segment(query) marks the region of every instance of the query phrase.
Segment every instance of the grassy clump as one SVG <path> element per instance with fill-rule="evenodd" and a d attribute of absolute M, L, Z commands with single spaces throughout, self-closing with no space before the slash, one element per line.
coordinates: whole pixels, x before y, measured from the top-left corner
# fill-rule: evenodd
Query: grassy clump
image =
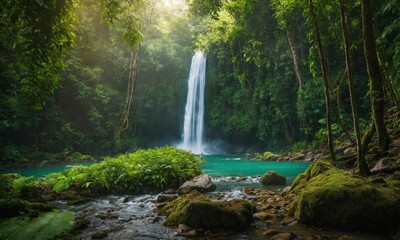
<path fill-rule="evenodd" d="M 280 155 L 273 153 L 269 151 L 267 151 L 263 153 L 255 153 L 255 158 L 259 160 L 272 161 L 276 161 L 280 156 Z"/>
<path fill-rule="evenodd" d="M 201 174 L 201 168 L 202 160 L 189 152 L 171 147 L 162 147 L 146 150 L 140 150 L 134 153 L 129 153 L 121 155 L 115 158 L 105 158 L 102 162 L 88 166 L 77 166 L 65 171 L 48 175 L 42 184 L 52 189 L 56 192 L 60 192 L 71 188 L 84 191 L 91 193 L 137 193 L 152 190 L 160 190 L 169 187 L 176 187 L 197 175 Z"/>
<path fill-rule="evenodd" d="M 293 183 L 291 191 L 294 195 L 294 200 L 290 208 L 291 213 L 301 222 L 316 226 L 331 227 L 345 229 L 353 229 L 384 230 L 398 228 L 398 219 L 400 219 L 400 188 L 396 187 L 395 180 L 385 181 L 387 180 L 377 181 L 346 173 L 327 162 L 320 161 L 312 164 L 304 174 L 299 175 Z"/>

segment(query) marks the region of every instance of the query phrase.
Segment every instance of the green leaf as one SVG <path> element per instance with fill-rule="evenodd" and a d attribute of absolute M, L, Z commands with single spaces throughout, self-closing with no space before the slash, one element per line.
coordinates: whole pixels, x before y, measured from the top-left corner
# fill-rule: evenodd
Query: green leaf
<path fill-rule="evenodd" d="M 17 240 L 43 240 L 52 239 L 57 236 L 63 233 L 66 233 L 72 230 L 74 222 L 75 216 L 73 212 L 69 211 L 65 211 L 61 212 L 57 211 L 53 211 L 42 215 L 32 220 L 32 221 L 27 218 L 13 218 L 0 224 L 0 239 Z"/>

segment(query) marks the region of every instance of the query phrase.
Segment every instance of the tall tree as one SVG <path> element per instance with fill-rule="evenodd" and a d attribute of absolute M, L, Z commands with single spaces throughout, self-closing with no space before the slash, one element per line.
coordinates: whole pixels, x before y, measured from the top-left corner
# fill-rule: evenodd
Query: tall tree
<path fill-rule="evenodd" d="M 334 150 L 332 133 L 331 118 L 331 106 L 329 88 L 329 79 L 328 70 L 324 48 L 322 42 L 317 16 L 316 9 L 315 9 L 313 0 L 308 1 L 309 12 L 311 19 L 311 23 L 313 27 L 313 32 L 316 42 L 318 50 L 321 69 L 323 78 L 324 88 L 325 102 L 325 106 L 326 126 L 328 134 L 327 136 L 329 149 L 332 161 L 335 161 L 336 157 L 335 156 Z"/>
<path fill-rule="evenodd" d="M 341 22 L 343 38 L 344 49 L 346 68 L 348 78 L 349 92 L 352 111 L 353 123 L 354 128 L 356 136 L 357 152 L 357 157 L 358 167 L 361 175 L 365 176 L 370 174 L 368 166 L 365 159 L 364 152 L 362 151 L 361 136 L 359 124 L 359 120 L 356 100 L 354 86 L 353 70 L 350 49 L 349 37 L 348 28 L 348 21 L 344 1 L 342 0 L 338 0 L 339 6 Z"/>
<path fill-rule="evenodd" d="M 73 0 L 24 1 L 26 0 L 6 0 L 1 2 L 0 11 L 0 63 L 4 72 L 0 73 L 5 79 L 12 79 L 16 81 L 4 88 L 6 96 L 13 92 L 23 101 L 25 105 L 36 110 L 41 110 L 46 103 L 52 96 L 59 86 L 60 78 L 59 74 L 64 66 L 64 58 L 67 52 L 73 45 L 75 36 L 72 24 L 75 20 Z"/>
<path fill-rule="evenodd" d="M 387 150 L 390 142 L 390 138 L 388 133 L 386 127 L 384 119 L 385 103 L 384 92 L 383 87 L 384 83 L 383 76 L 379 63 L 377 54 L 374 30 L 374 18 L 371 4 L 371 0 L 361 0 L 362 19 L 362 23 L 364 46 L 364 51 L 366 64 L 369 78 L 370 82 L 370 94 L 371 106 L 373 121 L 378 137 L 379 144 L 382 150 Z"/>

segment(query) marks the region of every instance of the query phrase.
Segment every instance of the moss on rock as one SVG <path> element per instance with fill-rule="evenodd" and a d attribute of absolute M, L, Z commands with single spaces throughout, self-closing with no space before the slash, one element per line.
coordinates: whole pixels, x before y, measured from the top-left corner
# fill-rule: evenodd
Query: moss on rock
<path fill-rule="evenodd" d="M 23 215 L 33 217 L 31 216 L 36 217 L 39 213 L 44 212 L 52 211 L 53 209 L 52 207 L 46 204 L 40 203 L 35 203 L 37 202 L 32 203 L 25 200 L 20 199 L 16 198 L 8 198 L 6 199 L 0 199 L 0 219 L 5 219 L 19 216 Z"/>
<path fill-rule="evenodd" d="M 204 195 L 202 195 L 196 191 L 192 191 L 192 192 L 184 196 L 178 198 L 164 206 L 159 214 L 168 216 L 167 217 L 163 225 L 170 226 L 177 226 L 180 224 L 184 224 L 194 228 L 199 228 L 212 229 L 223 228 L 235 230 L 242 229 L 250 225 L 253 220 L 253 206 L 245 200 L 240 200 L 236 199 L 228 201 L 214 202 L 209 199 Z"/>
<path fill-rule="evenodd" d="M 400 190 L 392 180 L 390 182 L 382 181 L 377 182 L 369 179 L 347 173 L 335 167 L 329 162 L 320 161 L 311 165 L 307 171 L 297 177 L 292 186 L 291 193 L 294 193 L 294 198 L 290 210 L 293 215 L 301 222 L 316 226 L 332 227 L 346 229 L 356 229 L 381 230 L 394 229 L 399 228 L 398 220 L 400 219 Z"/>

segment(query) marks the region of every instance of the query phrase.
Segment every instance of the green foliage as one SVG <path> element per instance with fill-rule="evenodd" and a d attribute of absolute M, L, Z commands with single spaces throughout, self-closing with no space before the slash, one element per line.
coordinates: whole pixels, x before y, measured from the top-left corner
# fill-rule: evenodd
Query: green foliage
<path fill-rule="evenodd" d="M 55 211 L 53 212 L 45 213 L 36 218 L 31 220 L 27 218 L 23 217 L 19 218 L 14 218 L 4 221 L 0 225 L 0 237 L 4 239 L 29 240 L 42 240 L 53 239 L 58 236 L 62 234 L 67 233 L 72 230 L 74 222 L 75 216 L 73 212 L 69 211 Z"/>
<path fill-rule="evenodd" d="M 35 177 L 26 177 L 18 176 L 13 182 L 13 195 L 14 197 L 18 197 L 20 196 L 22 192 L 31 191 L 31 190 L 36 188 L 39 184 L 39 179 Z"/>
<path fill-rule="evenodd" d="M 72 187 L 78 188 L 84 190 L 94 193 L 123 193 L 142 192 L 148 190 L 160 190 L 169 187 L 176 187 L 188 180 L 201 173 L 200 167 L 202 160 L 189 152 L 170 147 L 162 147 L 158 148 L 145 150 L 139 150 L 134 153 L 123 154 L 116 158 L 106 158 L 101 162 L 87 167 L 81 166 L 73 167 L 69 170 L 58 173 L 51 174 L 45 177 L 43 184 L 51 188 L 56 192 L 60 192 Z"/>
<path fill-rule="evenodd" d="M 319 70 L 308 1 L 278 0 L 227 1 L 223 0 L 187 0 L 188 8 L 176 9 L 163 9 L 160 1 L 148 0 L 135 1 L 121 0 L 54 0 L 42 1 L 4 0 L 0 10 L 0 98 L 0 159 L 5 162 L 24 162 L 28 159 L 52 162 L 63 158 L 52 154 L 58 152 L 80 152 L 93 155 L 109 155 L 179 139 L 186 92 L 186 81 L 194 46 L 207 52 L 206 124 L 209 138 L 222 138 L 245 145 L 256 144 L 269 149 L 288 148 L 297 141 L 309 142 L 325 134 L 318 120 L 324 117 L 324 95 Z M 333 95 L 332 104 L 334 113 L 333 126 L 337 128 L 339 119 L 351 119 L 350 103 L 345 82 L 340 17 L 335 2 L 314 1 L 314 10 L 321 29 L 322 40 L 326 53 Z M 393 84 L 395 91 L 387 94 L 394 97 L 399 91 L 399 26 L 399 8 L 394 0 L 375 2 L 377 40 L 381 62 L 388 80 Z M 352 44 L 355 86 L 361 119 L 369 117 L 368 82 L 364 61 L 358 1 L 347 1 L 346 6 Z M 141 49 L 139 56 L 140 66 L 133 97 L 129 127 L 123 140 L 116 135 L 124 106 L 131 50 L 140 43 Z M 302 82 L 298 81 L 293 63 L 293 49 L 297 51 Z M 192 13 L 189 18 L 184 9 Z"/>
<path fill-rule="evenodd" d="M 20 175 L 12 173 L 8 173 L 10 174 L 0 174 L 0 195 L 6 197 L 10 197 L 14 196 L 14 189 L 13 182 L 17 179 L 21 177 Z"/>
<path fill-rule="evenodd" d="M 187 72 L 190 66 L 190 60 L 193 50 L 192 29 L 185 14 L 180 11 L 172 12 L 163 8 L 159 1 L 125 1 L 105 0 L 99 1 L 83 0 L 78 2 L 76 9 L 68 9 L 69 16 L 77 19 L 73 22 L 65 18 L 65 23 L 75 31 L 74 47 L 62 49 L 62 59 L 49 56 L 48 61 L 62 61 L 62 67 L 56 71 L 57 76 L 46 76 L 46 90 L 52 89 L 50 94 L 38 93 L 39 97 L 46 97 L 46 107 L 39 111 L 33 111 L 19 90 L 18 76 L 11 71 L 16 58 L 22 57 L 23 51 L 10 50 L 13 38 L 6 39 L 8 32 L 3 31 L 1 45 L 0 65 L 1 88 L 0 95 L 3 100 L 0 104 L 0 159 L 5 162 L 44 161 L 75 160 L 77 156 L 62 156 L 66 150 L 70 153 L 77 152 L 93 155 L 111 155 L 126 151 L 132 151 L 140 147 L 147 147 L 155 141 L 163 141 L 167 138 L 179 139 L 185 95 Z M 121 148 L 116 148 L 120 141 L 115 134 L 119 127 L 126 94 L 126 81 L 129 73 L 130 49 L 136 46 L 141 41 L 139 76 L 135 89 L 129 128 Z M 2 11 L 5 21 L 1 21 L 0 28 L 13 16 L 21 11 L 18 4 L 23 1 L 18 1 L 9 11 Z M 3 27 L 8 31 L 19 31 L 18 25 L 8 24 Z M 42 51 L 47 53 L 52 51 L 43 42 Z M 39 23 L 50 13 L 43 13 L 37 19 Z M 41 86 L 31 81 L 32 91 Z M 6 8 L 14 2 L 7 1 L 2 7 Z M 33 78 L 38 74 L 26 72 L 29 77 Z M 52 80 L 57 82 L 57 88 L 53 88 Z M 30 63 L 36 63 L 36 60 L 29 60 Z M 29 4 L 36 5 L 36 0 Z M 65 7 L 70 7 L 68 0 Z M 21 74 L 25 72 L 14 70 Z"/>
<path fill-rule="evenodd" d="M 280 156 L 277 154 L 275 154 L 269 151 L 266 151 L 266 152 L 259 154 L 261 153 L 255 153 L 255 158 L 261 160 L 278 160 L 276 159 Z"/>
<path fill-rule="evenodd" d="M 293 152 L 297 152 L 301 150 L 307 149 L 313 146 L 308 142 L 304 141 L 300 141 L 295 143 L 290 147 L 289 151 Z"/>
<path fill-rule="evenodd" d="M 186 0 L 189 6 L 190 11 L 193 15 L 204 16 L 210 15 L 215 16 L 220 8 L 221 8 L 224 2 L 224 0 Z"/>
<path fill-rule="evenodd" d="M 7 1 L 2 2 L 0 18 L 0 29 L 2 33 L 0 39 L 1 58 L 5 65 L 1 77 L 6 78 L 12 78 L 13 83 L 2 89 L 1 94 L 6 96 L 8 99 L 14 97 L 22 98 L 25 104 L 36 110 L 40 110 L 59 86 L 60 79 L 59 74 L 64 65 L 63 58 L 67 52 L 73 45 L 75 35 L 72 24 L 75 19 L 74 12 L 73 1 L 69 0 L 51 0 L 44 3 L 41 1 Z"/>

